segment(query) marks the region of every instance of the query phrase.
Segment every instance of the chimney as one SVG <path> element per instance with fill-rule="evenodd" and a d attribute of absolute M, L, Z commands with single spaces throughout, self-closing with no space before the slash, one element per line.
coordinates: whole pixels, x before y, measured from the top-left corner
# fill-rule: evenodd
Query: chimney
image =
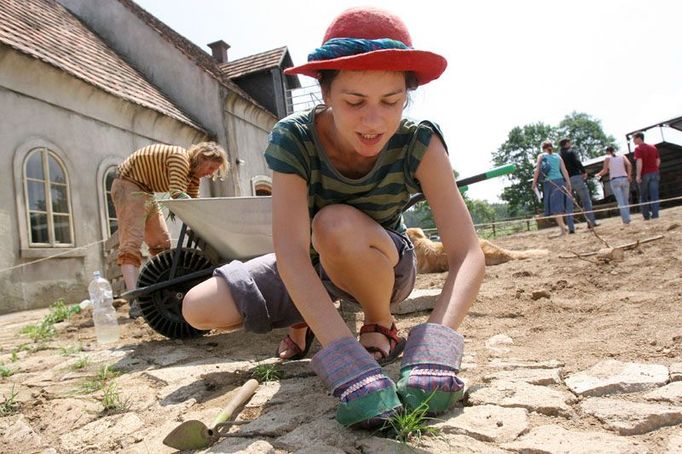
<path fill-rule="evenodd" d="M 211 49 L 213 58 L 219 63 L 227 63 L 228 59 L 227 52 L 230 47 L 231 46 L 222 40 L 207 44 L 210 49 Z"/>

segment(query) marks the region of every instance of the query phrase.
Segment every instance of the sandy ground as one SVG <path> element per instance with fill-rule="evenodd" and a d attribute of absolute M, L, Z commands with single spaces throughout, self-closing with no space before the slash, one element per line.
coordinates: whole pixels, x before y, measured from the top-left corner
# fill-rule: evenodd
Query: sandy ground
<path fill-rule="evenodd" d="M 682 362 L 682 267 L 680 260 L 682 237 L 682 207 L 662 210 L 661 219 L 645 222 L 636 214 L 631 225 L 623 226 L 618 218 L 602 220 L 596 235 L 579 223 L 577 233 L 557 240 L 548 238 L 556 229 L 518 234 L 493 241 L 507 249 L 545 248 L 551 250 L 548 256 L 489 267 L 480 294 L 460 330 L 466 339 L 466 353 L 481 365 L 496 357 L 485 345 L 486 340 L 500 333 L 512 337 L 510 357 L 521 360 L 559 360 L 565 364 L 562 375 L 588 368 L 604 358 L 667 365 Z M 17 410 L 0 418 L 0 452 L 41 452 L 48 446 L 59 452 L 98 452 L 113 451 L 158 452 L 148 439 L 161 437 L 178 422 L 188 399 L 193 398 L 190 413 L 221 404 L 230 385 L 243 381 L 243 376 L 229 372 L 233 363 L 265 360 L 272 356 L 283 330 L 264 335 L 238 333 L 214 334 L 190 341 L 167 340 L 150 329 L 142 320 L 126 320 L 124 307 L 119 309 L 123 336 L 113 349 L 97 345 L 88 312 L 57 326 L 58 335 L 50 341 L 39 345 L 18 334 L 20 326 L 39 321 L 48 311 L 42 310 L 0 317 L 0 362 L 13 373 L 0 379 L 0 405 L 15 386 Z M 112 417 L 101 406 L 102 391 L 82 392 L 83 383 L 91 382 L 105 364 L 113 364 L 123 373 L 114 380 L 123 399 L 129 400 L 125 419 L 116 419 L 118 425 L 140 426 L 133 430 L 102 429 L 95 437 L 79 428 Z M 196 362 L 216 368 L 215 374 L 203 374 L 171 392 L 144 371 L 179 363 Z M 625 252 L 623 261 L 602 262 L 591 256 L 579 259 L 573 253 L 596 252 L 607 244 L 611 247 L 663 236 Z M 402 333 L 426 319 L 426 313 L 399 316 L 398 325 Z M 445 274 L 431 274 L 418 276 L 419 288 L 440 288 Z M 651 446 L 657 447 L 661 438 L 680 427 L 651 432 L 641 437 Z M 472 368 L 463 374 L 470 384 L 479 381 L 486 368 Z M 573 427 L 588 429 L 598 423 L 592 418 L 572 421 Z M 79 370 L 74 363 L 86 356 L 89 363 Z M 63 348 L 81 345 L 84 351 L 70 353 Z M 16 435 L 20 429 L 28 434 Z"/>

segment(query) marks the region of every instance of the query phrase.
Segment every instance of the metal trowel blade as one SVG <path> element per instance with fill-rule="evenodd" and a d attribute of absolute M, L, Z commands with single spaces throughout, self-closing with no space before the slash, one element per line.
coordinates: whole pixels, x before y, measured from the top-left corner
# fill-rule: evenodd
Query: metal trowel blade
<path fill-rule="evenodd" d="M 200 449 L 208 447 L 211 442 L 207 426 L 199 420 L 191 420 L 182 423 L 167 435 L 162 443 L 168 446 L 180 450 Z"/>

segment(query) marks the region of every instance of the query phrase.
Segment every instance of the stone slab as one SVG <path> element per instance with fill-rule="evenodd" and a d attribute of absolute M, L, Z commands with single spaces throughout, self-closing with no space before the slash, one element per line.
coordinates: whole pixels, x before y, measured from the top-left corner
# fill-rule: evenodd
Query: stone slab
<path fill-rule="evenodd" d="M 608 429 L 616 431 L 622 435 L 631 435 L 647 433 L 663 427 L 682 424 L 682 406 L 676 406 L 642 403 L 610 398 L 589 398 L 580 403 L 580 407 L 582 411 L 599 419 Z"/>
<path fill-rule="evenodd" d="M 656 365 L 636 363 L 627 363 L 612 359 L 607 359 L 596 364 L 587 370 L 570 375 L 565 381 L 570 390 L 580 396 L 601 396 L 620 393 L 628 393 L 649 390 L 665 385 L 669 378 L 668 368 L 662 365 Z"/>
<path fill-rule="evenodd" d="M 666 450 L 663 452 L 666 454 L 677 454 L 682 453 L 682 434 L 675 434 L 670 437 L 666 445 Z"/>
<path fill-rule="evenodd" d="M 268 441 L 239 438 L 226 438 L 208 449 L 200 452 L 209 454 L 275 454 L 277 451 Z"/>
<path fill-rule="evenodd" d="M 523 382 L 495 381 L 487 385 L 469 391 L 469 403 L 476 405 L 498 405 L 503 407 L 524 408 L 529 411 L 552 416 L 559 416 L 570 417 L 574 413 L 569 404 L 576 399 L 572 394 L 543 386 L 533 385 Z"/>
<path fill-rule="evenodd" d="M 585 432 L 565 429 L 555 425 L 546 425 L 534 428 L 518 440 L 501 445 L 504 448 L 517 452 L 539 454 L 638 454 L 648 451 L 635 440 L 603 432 Z"/>
<path fill-rule="evenodd" d="M 464 435 L 446 434 L 440 434 L 432 436 L 428 435 L 424 436 L 418 441 L 413 441 L 409 444 L 401 443 L 395 440 L 385 438 L 375 437 L 366 438 L 358 442 L 357 446 L 363 454 L 386 454 L 390 453 L 403 454 L 450 453 L 465 454 L 503 454 L 507 452 L 494 446 Z M 297 454 L 301 451 L 296 451 Z"/>
<path fill-rule="evenodd" d="M 560 368 L 564 366 L 563 362 L 557 360 L 539 361 L 533 361 L 510 359 L 504 360 L 498 359 L 494 359 L 489 362 L 489 367 L 504 370 L 510 370 L 526 368 L 529 369 L 551 369 Z"/>
<path fill-rule="evenodd" d="M 356 440 L 366 437 L 366 433 L 356 430 L 347 429 L 336 421 L 333 414 L 329 414 L 312 420 L 304 424 L 299 425 L 289 432 L 276 439 L 275 444 L 278 448 L 291 452 L 298 452 L 299 449 L 308 449 L 318 453 L 327 452 L 326 447 L 333 446 L 338 449 L 348 452 L 354 451 Z"/>
<path fill-rule="evenodd" d="M 561 382 L 560 374 L 561 370 L 560 368 L 556 368 L 552 369 L 526 369 L 504 370 L 495 372 L 484 376 L 483 379 L 486 382 L 490 382 L 496 380 L 501 380 L 518 382 L 519 381 L 528 383 L 534 385 L 543 385 L 560 384 Z"/>
<path fill-rule="evenodd" d="M 102 440 L 113 441 L 111 440 L 123 439 L 128 435 L 135 433 L 144 427 L 143 421 L 136 415 L 131 413 L 108 416 L 96 420 L 76 430 L 68 432 L 60 437 L 61 447 L 65 452 L 80 452 L 85 446 L 97 448 L 98 452 L 106 452 L 111 450 L 112 446 L 102 446 L 97 443 Z"/>
<path fill-rule="evenodd" d="M 676 404 L 682 404 L 682 381 L 677 381 L 679 382 L 674 382 L 645 394 L 644 398 L 648 400 L 660 401 L 664 401 Z"/>
<path fill-rule="evenodd" d="M 407 314 L 422 311 L 432 310 L 436 302 L 442 291 L 442 289 L 415 289 L 405 300 L 391 308 L 391 313 L 398 315 Z"/>
<path fill-rule="evenodd" d="M 337 403 L 337 399 L 327 394 L 327 390 L 317 376 L 292 380 L 280 380 L 280 387 L 267 403 L 263 405 L 259 416 L 253 421 L 241 427 L 240 432 L 246 436 L 255 436 L 280 437 L 295 430 L 300 426 L 308 424 L 318 419 L 328 419 L 333 420 Z M 336 431 L 341 427 L 336 425 Z"/>
<path fill-rule="evenodd" d="M 514 440 L 517 436 L 527 430 L 529 422 L 527 410 L 520 408 L 508 408 L 492 405 L 482 405 L 471 407 L 466 407 L 453 411 L 451 417 L 441 416 L 444 421 L 433 425 L 446 434 L 455 434 L 466 435 L 485 442 L 506 442 Z"/>
<path fill-rule="evenodd" d="M 682 381 L 682 363 L 675 363 L 670 365 L 669 370 L 670 374 L 670 378 L 672 382 Z"/>

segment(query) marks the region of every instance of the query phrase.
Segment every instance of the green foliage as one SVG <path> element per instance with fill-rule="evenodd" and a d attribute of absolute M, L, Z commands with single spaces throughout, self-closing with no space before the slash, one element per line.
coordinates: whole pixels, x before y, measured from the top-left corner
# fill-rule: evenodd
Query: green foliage
<path fill-rule="evenodd" d="M 86 368 L 89 365 L 90 361 L 88 357 L 86 356 L 82 356 L 84 357 L 81 357 L 69 366 L 72 370 L 78 370 Z"/>
<path fill-rule="evenodd" d="M 12 351 L 11 354 L 11 362 L 16 362 L 18 359 L 18 355 L 16 351 Z"/>
<path fill-rule="evenodd" d="M 5 378 L 10 376 L 13 375 L 13 371 L 6 366 L 2 363 L 0 363 L 0 377 Z"/>
<path fill-rule="evenodd" d="M 537 200 L 532 192 L 531 186 L 537 157 L 541 152 L 540 145 L 545 140 L 551 140 L 558 152 L 558 141 L 565 137 L 571 139 L 575 151 L 581 159 L 585 159 L 602 155 L 606 146 L 615 144 L 615 139 L 611 136 L 604 133 L 600 121 L 584 113 L 573 112 L 562 119 L 557 127 L 542 123 L 529 124 L 522 127 L 514 127 L 509 133 L 506 141 L 493 154 L 493 161 L 495 165 L 516 164 L 517 168 L 515 173 L 507 177 L 511 181 L 511 185 L 505 188 L 501 195 L 502 200 L 508 202 L 509 216 L 526 216 L 534 213 L 541 209 L 541 205 Z"/>
<path fill-rule="evenodd" d="M 277 364 L 262 364 L 255 367 L 252 373 L 252 377 L 262 383 L 270 381 L 276 381 L 282 378 L 283 373 Z"/>
<path fill-rule="evenodd" d="M 429 422 L 433 419 L 426 416 L 429 408 L 428 401 L 423 402 L 420 406 L 409 412 L 404 411 L 396 413 L 389 419 L 386 422 L 383 429 L 389 431 L 395 440 L 405 443 L 412 441 L 418 441 L 425 435 L 437 435 L 440 431 L 438 428 L 429 426 Z"/>
<path fill-rule="evenodd" d="M 56 333 L 53 325 L 68 319 L 74 314 L 80 312 L 80 308 L 77 304 L 67 307 L 63 299 L 61 298 L 50 306 L 50 312 L 43 318 L 41 322 L 35 325 L 29 325 L 25 326 L 20 330 L 20 334 L 24 334 L 31 338 L 35 342 L 45 342 L 55 337 Z"/>
<path fill-rule="evenodd" d="M 19 403 L 16 400 L 17 393 L 14 391 L 14 387 L 13 385 L 10 391 L 10 395 L 6 397 L 3 394 L 3 399 L 0 403 L 0 417 L 10 415 L 18 411 L 19 407 Z"/>
<path fill-rule="evenodd" d="M 67 306 L 64 301 L 64 300 L 60 298 L 54 303 L 50 306 L 50 310 L 49 314 L 44 317 L 43 321 L 52 324 L 61 322 L 70 318 L 73 314 L 81 312 L 80 306 L 78 305 Z"/>
<path fill-rule="evenodd" d="M 128 399 L 125 400 L 121 399 L 115 383 L 110 383 L 104 391 L 103 397 L 101 401 L 105 412 L 114 413 L 126 411 L 130 408 L 130 403 Z"/>
<path fill-rule="evenodd" d="M 615 147 L 616 142 L 614 137 L 605 133 L 602 128 L 600 120 L 596 119 L 585 113 L 572 112 L 563 119 L 560 123 L 558 129 L 559 138 L 567 137 L 571 139 L 573 149 L 581 159 L 587 159 L 605 155 L 605 148 L 610 145 Z"/>
<path fill-rule="evenodd" d="M 493 152 L 493 163 L 498 166 L 512 163 L 516 165 L 516 171 L 506 177 L 511 180 L 512 184 L 504 189 L 501 198 L 508 203 L 510 215 L 516 216 L 535 212 L 537 202 L 531 190 L 531 184 L 537 157 L 540 152 L 540 146 L 543 140 L 551 140 L 556 141 L 557 133 L 556 129 L 550 125 L 542 123 L 537 123 L 514 128 L 510 131 L 506 142 L 501 145 L 499 149 Z"/>
<path fill-rule="evenodd" d="M 466 202 L 467 207 L 471 215 L 474 224 L 481 224 L 493 222 L 495 220 L 496 216 L 495 210 L 491 204 L 486 201 L 482 200 L 477 200 L 467 199 Z"/>
<path fill-rule="evenodd" d="M 109 380 L 114 378 L 120 375 L 120 372 L 112 368 L 108 365 L 103 365 L 105 366 L 101 366 L 96 375 L 93 379 L 83 382 L 80 387 L 80 393 L 91 393 L 103 389 Z"/>
<path fill-rule="evenodd" d="M 411 211 L 416 225 L 423 229 L 428 229 L 435 228 L 435 222 L 429 205 L 427 201 L 423 201 L 415 204 Z"/>
<path fill-rule="evenodd" d="M 53 338 L 56 334 L 53 324 L 48 321 L 44 320 L 38 324 L 34 325 L 28 325 L 21 328 L 20 333 L 27 336 L 35 342 L 42 342 L 47 341 Z"/>
<path fill-rule="evenodd" d="M 83 351 L 83 349 L 82 344 L 78 344 L 64 347 L 60 347 L 60 354 L 63 356 L 69 356 L 75 353 L 79 353 L 79 352 Z"/>

